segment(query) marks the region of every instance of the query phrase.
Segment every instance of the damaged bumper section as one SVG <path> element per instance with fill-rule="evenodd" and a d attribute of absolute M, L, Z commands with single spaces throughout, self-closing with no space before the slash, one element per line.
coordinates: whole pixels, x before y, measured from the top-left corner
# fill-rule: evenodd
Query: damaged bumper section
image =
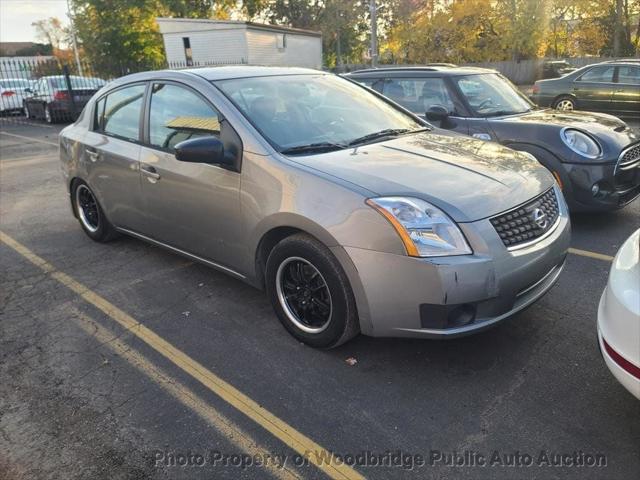
<path fill-rule="evenodd" d="M 360 277 L 361 287 L 354 289 L 361 319 L 361 329 L 363 333 L 375 336 L 438 338 L 450 338 L 470 334 L 490 327 L 522 310 L 543 296 L 553 285 L 562 271 L 570 242 L 570 223 L 563 201 L 562 211 L 552 233 L 524 248 L 510 249 L 505 246 L 488 219 L 460 225 L 474 252 L 470 255 L 434 258 L 418 258 L 347 247 L 345 249 Z"/>

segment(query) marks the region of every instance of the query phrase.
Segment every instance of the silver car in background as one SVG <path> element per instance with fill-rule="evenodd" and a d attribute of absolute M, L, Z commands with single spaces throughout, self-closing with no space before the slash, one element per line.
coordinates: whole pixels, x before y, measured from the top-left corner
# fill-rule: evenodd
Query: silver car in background
<path fill-rule="evenodd" d="M 100 90 L 89 102 L 78 120 L 60 133 L 61 161 L 73 211 L 87 235 L 98 242 L 112 239 L 118 232 L 131 235 L 207 264 L 266 291 L 283 326 L 299 340 L 321 348 L 335 347 L 359 333 L 375 336 L 454 337 L 485 329 L 530 305 L 551 288 L 561 272 L 569 246 L 570 226 L 566 204 L 550 173 L 530 156 L 497 145 L 437 129 L 380 95 L 340 77 L 312 70 L 244 66 L 141 73 L 125 77 Z"/>

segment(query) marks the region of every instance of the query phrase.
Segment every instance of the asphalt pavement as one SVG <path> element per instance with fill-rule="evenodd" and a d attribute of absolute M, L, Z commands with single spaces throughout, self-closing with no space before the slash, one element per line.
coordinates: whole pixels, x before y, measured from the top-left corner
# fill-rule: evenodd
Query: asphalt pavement
<path fill-rule="evenodd" d="M 640 200 L 615 213 L 573 215 L 573 253 L 555 288 L 533 306 L 492 330 L 470 337 L 448 341 L 359 338 L 331 351 L 314 350 L 295 341 L 278 322 L 264 294 L 223 274 L 127 236 L 108 244 L 96 244 L 84 235 L 72 214 L 57 160 L 56 136 L 61 127 L 3 120 L 0 124 L 0 474 L 2 480 L 30 479 L 395 478 L 595 478 L 636 479 L 640 474 L 640 404 L 610 375 L 599 354 L 596 338 L 596 310 L 611 265 L 608 259 L 640 224 Z"/>

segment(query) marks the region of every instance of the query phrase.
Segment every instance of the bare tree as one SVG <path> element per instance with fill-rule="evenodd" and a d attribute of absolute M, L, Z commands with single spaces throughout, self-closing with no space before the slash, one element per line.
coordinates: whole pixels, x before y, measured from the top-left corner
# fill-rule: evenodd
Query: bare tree
<path fill-rule="evenodd" d="M 68 43 L 69 34 L 68 29 L 64 27 L 59 19 L 55 17 L 50 17 L 50 18 L 37 21 L 32 23 L 32 25 L 36 30 L 36 38 L 37 38 L 47 44 L 51 44 L 54 50 L 60 50 L 62 45 Z"/>

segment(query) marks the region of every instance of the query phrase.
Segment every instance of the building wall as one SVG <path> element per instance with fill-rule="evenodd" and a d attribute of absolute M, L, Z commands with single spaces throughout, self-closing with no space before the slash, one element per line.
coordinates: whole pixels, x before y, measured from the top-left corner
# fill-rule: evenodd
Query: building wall
<path fill-rule="evenodd" d="M 314 68 L 322 68 L 322 41 L 320 37 L 311 36 L 292 33 L 266 31 L 248 28 L 247 33 L 248 64 L 259 65 L 292 66 Z M 278 48 L 279 41 L 281 42 L 284 34 L 286 44 L 285 48 Z"/>
<path fill-rule="evenodd" d="M 194 31 L 167 33 L 163 35 L 166 55 L 169 64 L 186 61 L 183 38 L 187 36 L 190 40 L 193 63 L 246 63 L 248 56 L 244 32 L 244 28 L 231 27 L 231 28 L 206 31 Z"/>

